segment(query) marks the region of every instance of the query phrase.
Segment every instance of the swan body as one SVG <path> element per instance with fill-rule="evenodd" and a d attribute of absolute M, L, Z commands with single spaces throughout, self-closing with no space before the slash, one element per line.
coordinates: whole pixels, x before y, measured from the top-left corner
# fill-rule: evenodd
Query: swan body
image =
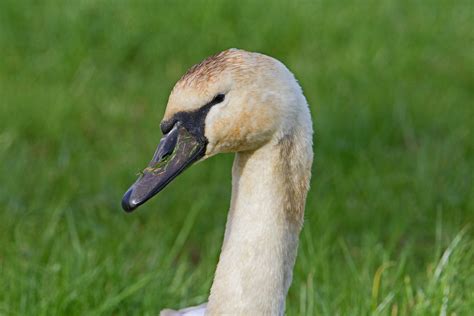
<path fill-rule="evenodd" d="M 161 127 L 165 135 L 152 161 L 144 174 L 125 195 L 123 205 L 126 210 L 132 210 L 152 196 L 170 181 L 170 170 L 180 172 L 187 166 L 176 168 L 173 161 L 200 161 L 219 153 L 236 152 L 232 170 L 232 196 L 221 253 L 207 304 L 178 311 L 164 310 L 160 315 L 284 315 L 285 300 L 292 278 L 292 273 L 296 257 L 299 234 L 302 227 L 305 202 L 309 186 L 313 156 L 312 141 L 313 129 L 308 105 L 300 87 L 291 72 L 280 62 L 266 55 L 235 49 L 230 49 L 213 56 L 194 66 L 177 82 L 170 95 Z M 190 154 L 184 154 L 177 148 L 180 143 L 188 144 Z M 169 168 L 156 167 L 156 163 L 168 159 Z"/>

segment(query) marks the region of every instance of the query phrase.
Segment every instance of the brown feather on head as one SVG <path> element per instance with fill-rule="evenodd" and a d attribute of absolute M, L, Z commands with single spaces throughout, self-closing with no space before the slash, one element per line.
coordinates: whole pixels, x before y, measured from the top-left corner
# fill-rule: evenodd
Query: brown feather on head
<path fill-rule="evenodd" d="M 181 78 L 176 84 L 175 88 L 181 88 L 185 86 L 189 86 L 206 85 L 216 80 L 219 74 L 230 67 L 234 67 L 242 64 L 242 58 L 245 51 L 237 49 L 228 49 L 207 58 L 201 62 L 191 67 Z"/>

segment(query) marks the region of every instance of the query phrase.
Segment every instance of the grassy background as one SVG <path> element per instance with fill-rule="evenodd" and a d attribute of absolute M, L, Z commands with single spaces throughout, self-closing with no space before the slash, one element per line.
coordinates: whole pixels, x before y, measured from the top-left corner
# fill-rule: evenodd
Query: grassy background
<path fill-rule="evenodd" d="M 244 1 L 29 1 L 1 0 L 0 11 L 0 315 L 155 315 L 162 307 L 181 307 L 206 301 L 218 257 L 230 195 L 231 155 L 217 156 L 188 170 L 141 210 L 128 216 L 120 210 L 121 195 L 135 179 L 135 174 L 149 161 L 160 135 L 158 126 L 171 87 L 186 69 L 211 54 L 232 46 L 262 52 L 282 60 L 297 76 L 313 109 L 316 160 L 294 279 L 287 301 L 288 315 L 467 315 L 474 310 L 474 203 L 473 184 L 474 162 L 474 11 L 472 1 L 274 1 L 270 2 Z"/>

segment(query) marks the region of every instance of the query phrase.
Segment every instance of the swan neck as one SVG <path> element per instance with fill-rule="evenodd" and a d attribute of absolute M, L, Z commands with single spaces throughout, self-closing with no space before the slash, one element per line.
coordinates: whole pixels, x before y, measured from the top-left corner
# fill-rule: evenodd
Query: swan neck
<path fill-rule="evenodd" d="M 296 150 L 309 147 L 297 143 L 297 134 L 285 136 L 254 151 L 236 154 L 232 172 L 232 196 L 223 245 L 209 299 L 207 315 L 232 314 L 262 314 L 284 315 L 285 300 L 292 278 L 298 243 L 298 237 L 302 226 L 304 207 L 309 181 L 312 152 L 300 152 Z"/>

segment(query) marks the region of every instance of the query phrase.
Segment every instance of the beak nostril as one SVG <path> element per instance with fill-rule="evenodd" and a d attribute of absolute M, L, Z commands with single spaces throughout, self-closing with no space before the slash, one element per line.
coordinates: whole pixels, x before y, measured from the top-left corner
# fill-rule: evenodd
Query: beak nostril
<path fill-rule="evenodd" d="M 170 131 L 165 135 L 164 136 L 161 141 L 153 159 L 153 161 L 157 162 L 161 161 L 166 158 L 172 154 L 175 148 L 177 142 L 178 134 L 178 130 L 177 125 L 174 125 L 174 126 L 171 131 Z"/>
<path fill-rule="evenodd" d="M 160 161 L 165 159 L 166 158 L 171 155 L 172 151 L 173 150 L 169 151 L 159 154 L 161 155 L 158 157 Z"/>

